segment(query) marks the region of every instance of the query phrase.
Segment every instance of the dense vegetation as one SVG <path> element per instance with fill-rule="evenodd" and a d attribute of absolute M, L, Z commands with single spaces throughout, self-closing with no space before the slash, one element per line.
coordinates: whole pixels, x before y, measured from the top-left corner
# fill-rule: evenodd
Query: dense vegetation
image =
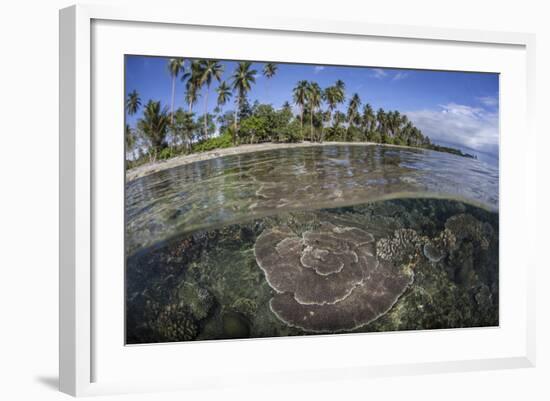
<path fill-rule="evenodd" d="M 228 83 L 221 80 L 224 66 L 218 60 L 186 60 L 179 58 L 168 60 L 168 69 L 172 83 L 170 108 L 161 105 L 160 101 L 149 100 L 144 106 L 138 93 L 134 90 L 127 95 L 126 108 L 128 115 L 134 115 L 142 109 L 142 115 L 134 128 L 126 125 L 125 136 L 128 168 L 148 162 L 180 155 L 240 145 L 267 142 L 298 142 L 302 141 L 321 142 L 326 141 L 369 142 L 425 148 L 470 157 L 457 149 L 435 145 L 399 111 L 374 110 L 370 104 L 363 104 L 357 92 L 347 99 L 344 81 L 338 80 L 333 85 L 323 89 L 315 82 L 300 80 L 293 89 L 292 101 L 297 111 L 296 115 L 289 101 L 277 110 L 271 104 L 249 103 L 248 95 L 256 81 L 257 70 L 252 69 L 252 62 L 239 62 Z M 174 110 L 175 83 L 178 78 L 185 82 L 186 109 L 179 107 Z M 278 67 L 273 63 L 265 63 L 261 72 L 268 82 L 276 75 Z M 211 114 L 207 111 L 213 81 L 219 82 L 216 88 L 216 106 Z M 202 90 L 204 95 L 204 109 L 200 115 L 193 111 Z M 225 106 L 233 99 L 234 110 L 225 110 Z"/>

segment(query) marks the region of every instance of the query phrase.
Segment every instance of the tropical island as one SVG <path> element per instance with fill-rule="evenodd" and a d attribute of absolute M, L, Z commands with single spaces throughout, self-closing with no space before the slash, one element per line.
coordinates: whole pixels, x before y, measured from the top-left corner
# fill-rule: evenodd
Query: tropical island
<path fill-rule="evenodd" d="M 171 81 L 171 102 L 170 107 L 152 99 L 144 103 L 135 89 L 128 93 L 125 102 L 127 117 L 142 113 L 133 126 L 125 124 L 126 169 L 130 170 L 136 167 L 178 157 L 204 152 L 255 144 L 322 144 L 328 142 L 367 143 L 401 146 L 439 151 L 471 158 L 476 157 L 457 149 L 435 144 L 403 114 L 396 110 L 373 109 L 370 103 L 363 103 L 358 93 L 347 96 L 345 83 L 339 79 L 332 85 L 322 88 L 315 81 L 299 80 L 294 87 L 289 99 L 279 108 L 258 101 L 250 102 L 248 96 L 260 73 L 265 80 L 267 93 L 269 83 L 278 72 L 278 64 L 265 62 L 261 71 L 254 69 L 252 62 L 238 62 L 228 81 L 222 80 L 224 65 L 217 60 L 172 58 L 168 60 L 167 67 Z M 185 84 L 185 106 L 175 107 L 175 89 L 178 78 Z M 209 95 L 215 95 L 215 108 L 209 113 Z M 204 108 L 200 113 L 195 112 L 202 92 Z M 235 107 L 230 111 L 226 107 L 231 101 Z M 211 91 L 214 81 L 218 85 Z"/>

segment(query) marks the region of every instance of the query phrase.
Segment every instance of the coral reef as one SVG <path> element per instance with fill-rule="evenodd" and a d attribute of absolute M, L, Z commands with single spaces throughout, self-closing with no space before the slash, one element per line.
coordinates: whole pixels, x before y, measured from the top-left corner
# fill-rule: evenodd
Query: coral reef
<path fill-rule="evenodd" d="M 444 229 L 439 236 L 431 240 L 427 239 L 423 247 L 423 253 L 426 258 L 432 262 L 436 263 L 440 261 L 447 256 L 450 251 L 456 249 L 456 238 L 454 234 L 448 229 Z"/>
<path fill-rule="evenodd" d="M 357 228 L 335 226 L 331 224 L 323 224 L 318 231 L 306 231 L 300 237 L 287 227 L 277 227 L 263 232 L 257 239 L 254 250 L 258 264 L 265 274 L 267 282 L 277 292 L 270 302 L 271 309 L 280 319 L 289 325 L 311 332 L 333 332 L 353 330 L 374 320 L 388 311 L 412 281 L 413 276 L 410 270 L 383 260 L 378 260 L 375 254 L 374 237 L 369 233 Z"/>
<path fill-rule="evenodd" d="M 498 240 L 498 214 L 461 202 L 438 199 L 397 199 L 328 209 L 284 212 L 206 230 L 188 232 L 130 255 L 126 264 L 126 342 L 136 344 L 175 341 L 292 336 L 316 333 L 369 332 L 495 326 L 499 325 Z"/>
<path fill-rule="evenodd" d="M 249 318 L 253 318 L 255 315 L 258 308 L 258 304 L 254 300 L 247 298 L 239 298 L 231 305 L 231 309 L 236 312 L 240 313 Z"/>
<path fill-rule="evenodd" d="M 384 238 L 377 242 L 377 255 L 381 258 L 388 261 L 392 260 L 398 262 L 406 262 L 407 260 L 411 260 L 418 256 L 423 244 L 426 242 L 426 238 L 418 235 L 417 232 L 411 229 L 399 229 L 394 232 L 393 238 L 388 239 Z"/>
<path fill-rule="evenodd" d="M 445 223 L 445 227 L 454 234 L 458 242 L 468 239 L 479 242 L 482 249 L 487 250 L 489 246 L 489 238 L 493 233 L 492 227 L 488 224 L 484 224 L 470 214 L 464 213 L 450 217 Z"/>
<path fill-rule="evenodd" d="M 207 317 L 214 304 L 214 298 L 207 289 L 201 287 L 193 280 L 185 280 L 179 285 L 178 292 L 179 306 L 188 310 L 196 320 L 201 320 Z"/>
<path fill-rule="evenodd" d="M 195 339 L 198 333 L 198 329 L 194 320 L 190 315 L 177 305 L 173 304 L 169 304 L 163 308 L 156 318 L 150 322 L 150 328 L 158 337 L 162 341 L 186 341 Z"/>

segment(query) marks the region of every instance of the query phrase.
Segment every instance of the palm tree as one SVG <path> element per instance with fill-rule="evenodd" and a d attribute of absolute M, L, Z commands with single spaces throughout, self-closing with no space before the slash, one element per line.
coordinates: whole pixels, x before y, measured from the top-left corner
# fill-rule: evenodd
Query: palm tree
<path fill-rule="evenodd" d="M 198 99 L 199 95 L 198 91 L 200 88 L 200 84 L 199 84 L 202 74 L 200 62 L 199 60 L 192 60 L 189 69 L 189 71 L 182 74 L 181 80 L 186 81 L 187 79 L 186 86 L 185 99 L 189 107 L 188 112 L 191 113 L 194 105 Z"/>
<path fill-rule="evenodd" d="M 217 104 L 220 109 L 220 112 L 223 112 L 223 108 L 222 108 L 230 99 L 232 95 L 231 89 L 227 84 L 225 81 L 222 81 L 216 90 L 218 96 L 217 97 Z"/>
<path fill-rule="evenodd" d="M 138 120 L 138 128 L 140 131 L 150 142 L 153 153 L 153 160 L 156 159 L 157 152 L 164 146 L 165 139 L 170 123 L 168 116 L 168 111 L 166 107 L 162 108 L 160 101 L 154 101 L 150 100 L 145 107 L 142 119 Z"/>
<path fill-rule="evenodd" d="M 185 61 L 183 58 L 173 58 L 168 60 L 168 67 L 172 82 L 171 100 L 170 119 L 171 124 L 173 124 L 174 115 L 174 108 L 175 86 L 175 82 L 180 72 L 184 69 L 184 65 Z"/>
<path fill-rule="evenodd" d="M 352 124 L 355 120 L 358 114 L 358 111 L 361 104 L 361 101 L 358 94 L 356 93 L 355 93 L 350 100 L 348 107 L 347 115 L 348 121 L 348 126 L 346 131 L 346 135 L 344 140 L 347 141 L 347 136 L 349 132 L 349 130 Z"/>
<path fill-rule="evenodd" d="M 136 90 L 134 90 L 127 95 L 126 106 L 127 111 L 129 115 L 134 115 L 139 109 L 142 103 L 138 93 Z"/>
<path fill-rule="evenodd" d="M 181 108 L 178 108 L 175 112 L 175 119 L 172 128 L 175 136 L 181 140 L 185 148 L 185 152 L 190 152 L 193 135 L 194 130 L 195 132 L 196 124 L 193 119 L 193 114 L 186 112 Z"/>
<path fill-rule="evenodd" d="M 278 69 L 278 66 L 274 63 L 265 63 L 264 67 L 262 72 L 266 79 L 266 98 L 268 98 L 268 80 L 270 80 L 276 73 Z"/>
<path fill-rule="evenodd" d="M 284 112 L 285 111 L 292 113 L 292 109 L 291 104 L 287 101 L 285 101 L 282 106 L 281 108 Z"/>
<path fill-rule="evenodd" d="M 293 99 L 295 104 L 300 107 L 300 114 L 301 134 L 303 138 L 303 118 L 304 110 L 307 98 L 308 88 L 309 85 L 307 80 L 300 80 L 297 84 L 293 90 Z"/>
<path fill-rule="evenodd" d="M 387 116 L 385 112 L 382 108 L 379 108 L 376 114 L 377 128 L 377 130 L 380 134 L 382 139 L 384 139 L 387 135 Z"/>
<path fill-rule="evenodd" d="M 212 79 L 216 79 L 219 83 L 224 69 L 223 65 L 216 60 L 201 60 L 200 64 L 200 68 L 201 74 L 199 81 L 199 86 L 206 85 L 205 106 L 205 114 L 206 118 L 204 120 L 204 134 L 206 139 L 208 139 L 208 98 Z"/>
<path fill-rule="evenodd" d="M 125 136 L 126 154 L 130 153 L 130 154 L 134 155 L 134 148 L 136 141 L 136 139 L 134 133 L 129 124 L 125 124 Z"/>
<path fill-rule="evenodd" d="M 238 113 L 243 102 L 246 98 L 247 92 L 251 90 L 251 85 L 255 82 L 256 70 L 251 69 L 252 63 L 250 62 L 239 62 L 232 76 L 232 81 L 231 85 L 233 89 L 237 92 L 236 105 L 234 124 L 234 131 L 237 135 L 237 127 Z"/>
<path fill-rule="evenodd" d="M 308 84 L 307 95 L 307 101 L 309 106 L 310 112 L 311 125 L 310 138 L 310 142 L 313 142 L 313 116 L 316 108 L 320 106 L 322 99 L 322 93 L 321 89 L 317 83 L 313 82 Z"/>
<path fill-rule="evenodd" d="M 197 101 L 199 96 L 198 91 L 197 85 L 193 82 L 189 80 L 186 86 L 185 99 L 189 107 L 187 112 L 192 113 L 193 106 Z"/>
<path fill-rule="evenodd" d="M 345 101 L 345 83 L 341 80 L 337 80 L 334 85 L 338 93 L 338 95 L 341 99 L 341 103 Z"/>
<path fill-rule="evenodd" d="M 402 118 L 399 112 L 399 111 L 388 112 L 387 116 L 388 128 L 390 129 L 391 133 L 394 138 L 398 136 L 399 135 L 400 127 L 402 123 Z"/>
<path fill-rule="evenodd" d="M 374 130 L 375 118 L 374 112 L 370 104 L 367 103 L 363 108 L 362 123 L 364 131 L 365 137 L 369 137 L 367 136 Z"/>
<path fill-rule="evenodd" d="M 342 81 L 337 81 L 334 86 L 329 87 L 325 89 L 323 96 L 328 105 L 328 122 L 330 123 L 332 120 L 332 114 L 336 108 L 338 104 L 343 103 L 345 99 L 344 90 L 344 85 Z M 322 134 L 321 143 L 323 140 L 323 136 Z"/>

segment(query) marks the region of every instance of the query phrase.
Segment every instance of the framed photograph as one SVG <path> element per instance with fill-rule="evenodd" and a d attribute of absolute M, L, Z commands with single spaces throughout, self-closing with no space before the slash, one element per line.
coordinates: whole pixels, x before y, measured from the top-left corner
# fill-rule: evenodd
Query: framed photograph
<path fill-rule="evenodd" d="M 534 232 L 535 154 L 526 143 L 533 143 L 534 39 L 533 35 L 380 25 L 362 23 L 265 18 L 229 19 L 214 15 L 196 16 L 151 9 L 117 9 L 101 6 L 74 6 L 60 11 L 60 387 L 63 392 L 80 395 L 244 385 L 248 380 L 265 383 L 390 375 L 534 366 L 534 253 L 527 232 Z"/>

